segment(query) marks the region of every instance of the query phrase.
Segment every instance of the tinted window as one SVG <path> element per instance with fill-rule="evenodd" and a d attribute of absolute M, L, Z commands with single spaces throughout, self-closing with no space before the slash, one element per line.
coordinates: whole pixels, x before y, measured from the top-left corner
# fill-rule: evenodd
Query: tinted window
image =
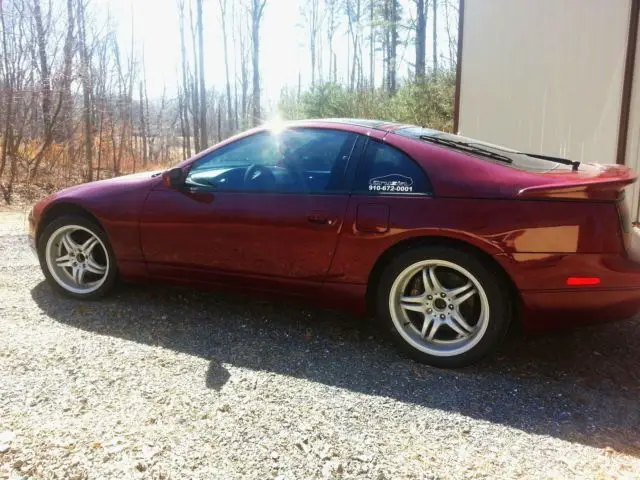
<path fill-rule="evenodd" d="M 326 193 L 344 191 L 344 172 L 356 138 L 355 134 L 335 130 L 315 129 L 291 129 L 280 132 L 261 132 L 228 145 L 200 160 L 191 168 L 187 178 L 187 184 L 224 191 L 245 191 Z"/>
<path fill-rule="evenodd" d="M 405 154 L 391 146 L 374 141 L 369 141 L 364 153 L 363 160 L 360 164 L 356 177 L 355 192 L 367 192 L 373 194 L 407 194 L 416 193 L 427 194 L 431 193 L 431 187 L 424 171 L 418 164 Z"/>

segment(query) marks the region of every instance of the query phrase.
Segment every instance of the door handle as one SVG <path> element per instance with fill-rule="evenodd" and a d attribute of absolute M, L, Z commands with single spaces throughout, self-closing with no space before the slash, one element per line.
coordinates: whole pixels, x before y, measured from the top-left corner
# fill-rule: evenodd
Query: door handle
<path fill-rule="evenodd" d="M 208 204 L 213 203 L 215 198 L 213 193 L 205 191 L 200 191 L 196 189 L 188 189 L 183 192 L 196 202 Z"/>
<path fill-rule="evenodd" d="M 320 213 L 313 213 L 309 214 L 307 218 L 309 222 L 315 225 L 326 225 L 330 226 L 334 224 L 335 220 L 328 217 L 328 215 Z"/>

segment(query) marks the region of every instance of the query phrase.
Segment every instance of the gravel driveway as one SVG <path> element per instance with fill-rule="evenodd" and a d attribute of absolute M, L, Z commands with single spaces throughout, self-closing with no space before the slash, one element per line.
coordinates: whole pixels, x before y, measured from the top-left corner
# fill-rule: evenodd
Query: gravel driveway
<path fill-rule="evenodd" d="M 122 286 L 114 296 L 92 304 L 61 298 L 47 286 L 22 233 L 24 215 L 14 212 L 0 214 L 0 478 L 114 478 L 195 478 L 254 479 L 353 478 L 392 479 L 415 478 L 640 478 L 640 322 L 631 321 L 531 339 L 513 338 L 498 356 L 476 367 L 454 372 L 421 366 L 400 356 L 368 323 L 329 312 L 221 293 L 213 294 L 159 286 Z"/>

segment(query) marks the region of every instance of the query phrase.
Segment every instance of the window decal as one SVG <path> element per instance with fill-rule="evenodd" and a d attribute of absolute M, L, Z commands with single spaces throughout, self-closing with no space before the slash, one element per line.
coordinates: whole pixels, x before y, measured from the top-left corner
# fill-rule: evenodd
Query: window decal
<path fill-rule="evenodd" d="M 394 192 L 413 192 L 413 179 L 409 177 L 399 174 L 389 174 L 387 175 L 370 179 L 369 184 L 369 191 Z"/>

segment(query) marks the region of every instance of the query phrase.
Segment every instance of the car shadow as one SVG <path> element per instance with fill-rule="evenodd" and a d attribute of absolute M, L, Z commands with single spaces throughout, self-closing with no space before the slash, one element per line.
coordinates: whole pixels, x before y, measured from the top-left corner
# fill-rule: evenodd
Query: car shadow
<path fill-rule="evenodd" d="M 498 354 L 478 365 L 458 370 L 442 370 L 418 364 L 402 356 L 381 334 L 373 322 L 353 319 L 337 313 L 227 293 L 208 293 L 167 286 L 123 286 L 113 295 L 99 302 L 81 302 L 59 296 L 43 281 L 31 290 L 32 298 L 47 315 L 59 322 L 84 330 L 146 344 L 156 345 L 210 360 L 205 382 L 208 388 L 222 389 L 230 377 L 229 366 L 272 372 L 304 379 L 369 395 L 384 396 L 406 403 L 458 413 L 472 418 L 505 425 L 539 435 L 547 435 L 600 448 L 610 447 L 616 451 L 640 457 L 640 411 L 638 404 L 640 389 L 640 323 L 630 321 L 529 338 L 512 337 Z"/>

